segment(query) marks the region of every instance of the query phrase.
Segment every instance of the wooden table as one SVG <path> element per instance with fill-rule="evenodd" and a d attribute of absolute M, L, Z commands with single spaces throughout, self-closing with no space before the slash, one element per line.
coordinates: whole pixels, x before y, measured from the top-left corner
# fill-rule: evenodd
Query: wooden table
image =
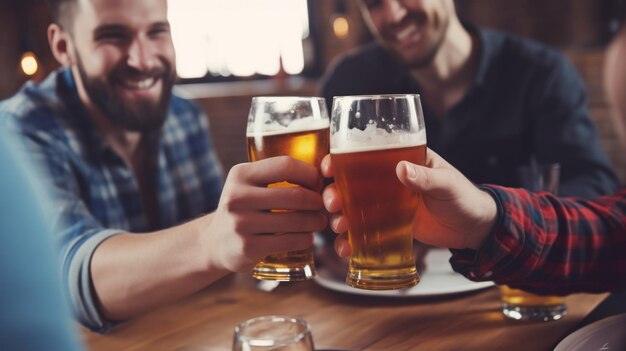
<path fill-rule="evenodd" d="M 584 317 L 608 295 L 577 294 L 567 297 L 568 315 L 561 320 L 547 323 L 532 323 L 507 320 L 501 315 L 498 289 L 492 288 L 467 294 L 435 298 L 395 299 L 350 295 L 324 289 L 313 282 L 284 283 L 270 293 L 255 288 L 256 281 L 244 273 L 227 277 L 192 297 L 128 322 L 106 335 L 98 335 L 82 329 L 84 340 L 90 350 L 230 350 L 234 326 L 249 318 L 271 314 L 295 316 L 306 319 L 312 326 L 316 349 L 375 350 L 550 350 L 564 337 L 573 331 Z"/>

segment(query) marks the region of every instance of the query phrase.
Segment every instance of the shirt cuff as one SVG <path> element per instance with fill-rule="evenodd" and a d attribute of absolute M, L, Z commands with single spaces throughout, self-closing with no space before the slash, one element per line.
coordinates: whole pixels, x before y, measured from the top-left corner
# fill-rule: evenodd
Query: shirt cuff
<path fill-rule="evenodd" d="M 74 242 L 73 256 L 68 258 L 70 263 L 67 271 L 66 284 L 68 284 L 69 295 L 74 312 L 79 321 L 85 326 L 94 332 L 105 333 L 119 322 L 107 320 L 101 315 L 98 306 L 98 302 L 92 284 L 90 265 L 92 256 L 97 247 L 105 240 L 113 236 L 123 233 L 124 231 L 116 229 L 108 229 L 97 232 L 80 241 Z"/>
<path fill-rule="evenodd" d="M 497 207 L 497 217 L 495 225 L 487 236 L 483 244 L 478 250 L 464 249 L 451 249 L 452 255 L 450 262 L 454 270 L 462 274 L 469 279 L 475 281 L 486 281 L 491 280 L 500 282 L 504 282 L 509 279 L 506 273 L 511 267 L 515 260 L 514 248 L 521 242 L 523 244 L 523 236 L 516 236 L 506 230 L 506 220 L 507 212 L 497 188 L 486 186 L 479 186 L 480 189 L 488 193 L 495 200 Z"/>

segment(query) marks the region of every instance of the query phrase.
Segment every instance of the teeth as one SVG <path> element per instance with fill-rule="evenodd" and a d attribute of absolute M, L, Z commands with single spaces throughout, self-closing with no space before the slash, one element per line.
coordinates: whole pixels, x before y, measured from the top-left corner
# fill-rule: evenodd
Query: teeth
<path fill-rule="evenodd" d="M 407 38 L 411 35 L 415 33 L 417 31 L 417 27 L 413 25 L 404 29 L 396 34 L 396 38 L 401 41 Z"/>
<path fill-rule="evenodd" d="M 145 89 L 149 88 L 156 83 L 156 78 L 152 77 L 151 78 L 147 78 L 142 80 L 127 80 L 123 83 L 128 87 L 134 89 Z"/>

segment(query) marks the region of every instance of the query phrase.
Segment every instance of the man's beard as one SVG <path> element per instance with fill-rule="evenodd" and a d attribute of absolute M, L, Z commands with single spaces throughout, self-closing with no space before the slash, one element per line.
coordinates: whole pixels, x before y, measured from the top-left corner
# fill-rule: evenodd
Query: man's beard
<path fill-rule="evenodd" d="M 416 59 L 405 63 L 411 69 L 418 69 L 430 66 L 443 43 L 446 35 L 444 30 L 433 45 L 426 54 Z"/>
<path fill-rule="evenodd" d="M 141 72 L 131 67 L 123 66 L 116 68 L 105 77 L 90 77 L 85 70 L 80 55 L 76 52 L 78 70 L 86 92 L 93 103 L 112 124 L 129 131 L 138 132 L 148 132 L 160 129 L 165 121 L 175 77 L 175 73 L 168 67 L 154 69 L 148 72 Z M 115 80 L 131 77 L 143 78 L 154 77 L 161 80 L 162 90 L 157 102 L 145 99 L 137 99 L 133 106 L 125 101 L 112 87 Z"/>
<path fill-rule="evenodd" d="M 439 51 L 444 42 L 446 38 L 449 27 L 450 21 L 450 17 L 448 14 L 443 18 L 441 19 L 442 23 L 441 22 L 442 27 L 437 38 L 436 37 L 433 44 L 424 55 L 421 55 L 420 57 L 410 60 L 403 59 L 401 55 L 394 52 L 394 53 L 401 62 L 410 69 L 419 69 L 427 67 L 431 65 L 435 57 Z"/>

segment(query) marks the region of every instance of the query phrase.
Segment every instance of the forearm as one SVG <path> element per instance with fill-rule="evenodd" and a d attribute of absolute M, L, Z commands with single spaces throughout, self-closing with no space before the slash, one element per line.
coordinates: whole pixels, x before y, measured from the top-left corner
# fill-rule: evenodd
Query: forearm
<path fill-rule="evenodd" d="M 573 292 L 613 290 L 623 285 L 626 278 L 626 235 L 626 193 L 593 201 L 557 198 L 549 195 L 533 195 L 520 190 L 496 189 L 504 204 L 501 221 L 479 250 L 471 252 L 455 252 L 453 264 L 459 271 L 476 280 L 492 280 L 538 292 L 564 294 Z"/>
<path fill-rule="evenodd" d="M 138 315 L 155 307 L 181 298 L 201 289 L 210 283 L 226 275 L 228 271 L 212 263 L 206 242 L 207 228 L 212 218 L 210 214 L 179 226 L 152 233 L 140 234 L 121 234 L 110 238 L 101 243 L 94 252 L 90 265 L 92 285 L 103 315 L 110 320 L 122 320 Z"/>
<path fill-rule="evenodd" d="M 542 224 L 524 228 L 527 233 L 526 240 L 532 250 L 523 250 L 520 260 L 524 263 L 521 272 L 528 271 L 527 281 L 522 283 L 532 290 L 549 293 L 593 292 L 612 291 L 625 285 L 626 278 L 626 192 L 621 195 L 606 197 L 592 201 L 570 198 L 557 198 L 547 195 L 533 197 L 533 209 L 541 208 L 543 219 Z"/>

